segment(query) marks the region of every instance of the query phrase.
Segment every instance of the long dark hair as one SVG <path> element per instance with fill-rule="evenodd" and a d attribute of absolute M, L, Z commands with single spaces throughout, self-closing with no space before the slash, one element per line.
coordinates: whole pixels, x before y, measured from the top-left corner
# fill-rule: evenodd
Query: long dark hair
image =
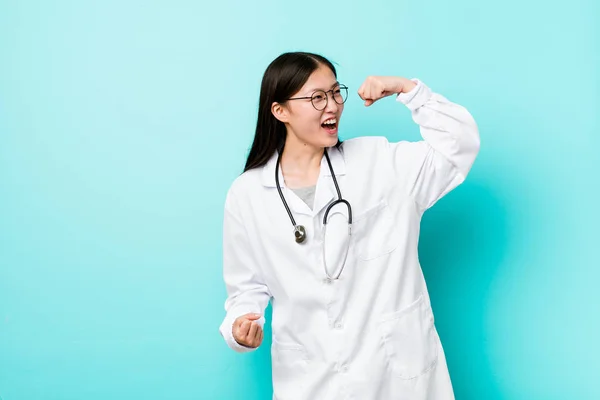
<path fill-rule="evenodd" d="M 263 76 L 260 93 L 257 123 L 254 140 L 245 165 L 244 172 L 254 168 L 264 166 L 276 151 L 282 151 L 285 143 L 287 133 L 285 124 L 274 117 L 271 111 L 272 102 L 282 103 L 303 87 L 313 72 L 323 65 L 331 69 L 337 79 L 337 73 L 335 67 L 330 61 L 321 55 L 305 52 L 288 52 L 282 54 L 270 63 Z M 339 141 L 335 146 L 339 146 Z"/>

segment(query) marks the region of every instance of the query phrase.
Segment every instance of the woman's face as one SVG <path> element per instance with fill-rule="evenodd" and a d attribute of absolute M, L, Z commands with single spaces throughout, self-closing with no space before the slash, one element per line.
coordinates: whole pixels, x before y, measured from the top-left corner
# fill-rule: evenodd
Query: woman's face
<path fill-rule="evenodd" d="M 302 88 L 290 98 L 305 97 L 310 97 L 306 99 L 289 100 L 283 104 L 285 111 L 284 123 L 286 124 L 288 135 L 295 135 L 299 141 L 317 148 L 321 148 L 334 146 L 338 141 L 338 128 L 344 105 L 336 102 L 333 98 L 339 85 L 333 72 L 327 66 L 321 66 L 313 72 Z M 323 91 L 314 96 L 317 90 Z M 336 96 L 340 101 L 339 90 Z M 316 109 L 313 102 L 320 110 Z M 311 102 L 310 96 L 314 97 Z M 324 96 L 322 92 L 327 92 Z"/>

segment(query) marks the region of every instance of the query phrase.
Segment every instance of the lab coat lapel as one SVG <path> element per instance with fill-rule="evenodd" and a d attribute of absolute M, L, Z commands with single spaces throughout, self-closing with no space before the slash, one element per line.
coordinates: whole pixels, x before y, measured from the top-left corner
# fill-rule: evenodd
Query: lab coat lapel
<path fill-rule="evenodd" d="M 282 172 L 281 167 L 278 170 L 279 182 L 284 198 L 293 214 L 302 214 L 312 216 L 313 212 L 306 203 L 295 194 L 291 189 L 287 188 Z M 279 194 L 276 188 L 277 186 L 275 179 L 275 173 L 278 155 L 276 151 L 263 168 L 262 175 L 262 181 L 264 186 L 274 188 L 274 194 L 279 198 Z"/>
<path fill-rule="evenodd" d="M 313 209 L 313 215 L 317 215 L 328 205 L 335 199 L 335 189 L 332 180 L 330 176 L 324 176 L 321 174 L 318 181 L 316 189 L 314 202 Z M 320 170 L 323 171 L 323 165 Z"/>
<path fill-rule="evenodd" d="M 296 213 L 314 216 L 318 214 L 337 197 L 337 195 L 327 160 L 324 155 L 321 161 L 320 171 L 315 194 L 313 209 L 311 210 L 308 205 L 293 192 L 286 187 L 281 168 L 278 170 L 279 183 L 286 201 L 293 213 Z M 332 147 L 327 149 L 333 169 L 338 179 L 338 183 L 343 193 L 343 189 L 339 181 L 339 177 L 345 174 L 346 169 L 343 155 L 337 147 Z M 276 189 L 275 174 L 275 170 L 278 154 L 276 151 L 263 168 L 262 175 L 263 185 Z M 276 191 L 275 195 L 280 196 Z"/>
<path fill-rule="evenodd" d="M 304 214 L 312 217 L 313 213 L 309 206 L 295 193 L 290 189 L 286 188 L 284 191 L 284 195 L 293 213 Z"/>
<path fill-rule="evenodd" d="M 337 199 L 337 193 L 328 163 L 326 157 L 323 156 L 320 169 L 320 174 L 315 195 L 315 201 L 313 211 L 315 215 L 319 213 L 334 200 Z M 342 153 L 335 146 L 327 149 L 332 168 L 336 176 L 341 191 L 343 192 L 340 181 L 340 177 L 344 175 L 346 171 L 345 164 Z"/>

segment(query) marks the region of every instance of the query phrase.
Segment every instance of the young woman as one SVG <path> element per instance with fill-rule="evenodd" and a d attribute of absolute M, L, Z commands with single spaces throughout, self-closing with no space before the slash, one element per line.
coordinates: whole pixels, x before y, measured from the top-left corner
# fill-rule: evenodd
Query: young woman
<path fill-rule="evenodd" d="M 418 258 L 419 225 L 424 211 L 465 180 L 479 150 L 478 128 L 468 110 L 431 91 L 423 82 L 399 77 L 368 77 L 357 92 L 367 106 L 391 94 L 411 111 L 413 120 L 419 125 L 423 141 L 390 143 L 385 137 L 362 137 L 340 142 L 338 135 L 348 88 L 338 81 L 332 62 L 317 54 L 297 52 L 282 54 L 269 65 L 263 77 L 255 138 L 243 174 L 234 181 L 226 197 L 224 220 L 223 268 L 228 297 L 225 303 L 226 315 L 219 330 L 229 346 L 239 352 L 253 351 L 263 342 L 264 310 L 272 301 L 272 380 L 275 399 L 445 400 L 454 398 L 445 356 L 434 322 L 429 296 Z"/>

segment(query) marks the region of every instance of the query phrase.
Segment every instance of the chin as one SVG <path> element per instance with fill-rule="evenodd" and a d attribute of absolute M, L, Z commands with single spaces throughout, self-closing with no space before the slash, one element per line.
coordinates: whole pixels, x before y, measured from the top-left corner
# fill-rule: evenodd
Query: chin
<path fill-rule="evenodd" d="M 320 132 L 310 138 L 313 140 L 305 140 L 299 139 L 304 143 L 317 148 L 324 148 L 331 147 L 336 145 L 338 141 L 338 137 L 337 133 L 333 134 L 328 133 L 324 134 Z"/>
<path fill-rule="evenodd" d="M 331 147 L 336 145 L 338 141 L 338 136 L 337 134 L 327 137 L 323 142 L 322 147 Z"/>

